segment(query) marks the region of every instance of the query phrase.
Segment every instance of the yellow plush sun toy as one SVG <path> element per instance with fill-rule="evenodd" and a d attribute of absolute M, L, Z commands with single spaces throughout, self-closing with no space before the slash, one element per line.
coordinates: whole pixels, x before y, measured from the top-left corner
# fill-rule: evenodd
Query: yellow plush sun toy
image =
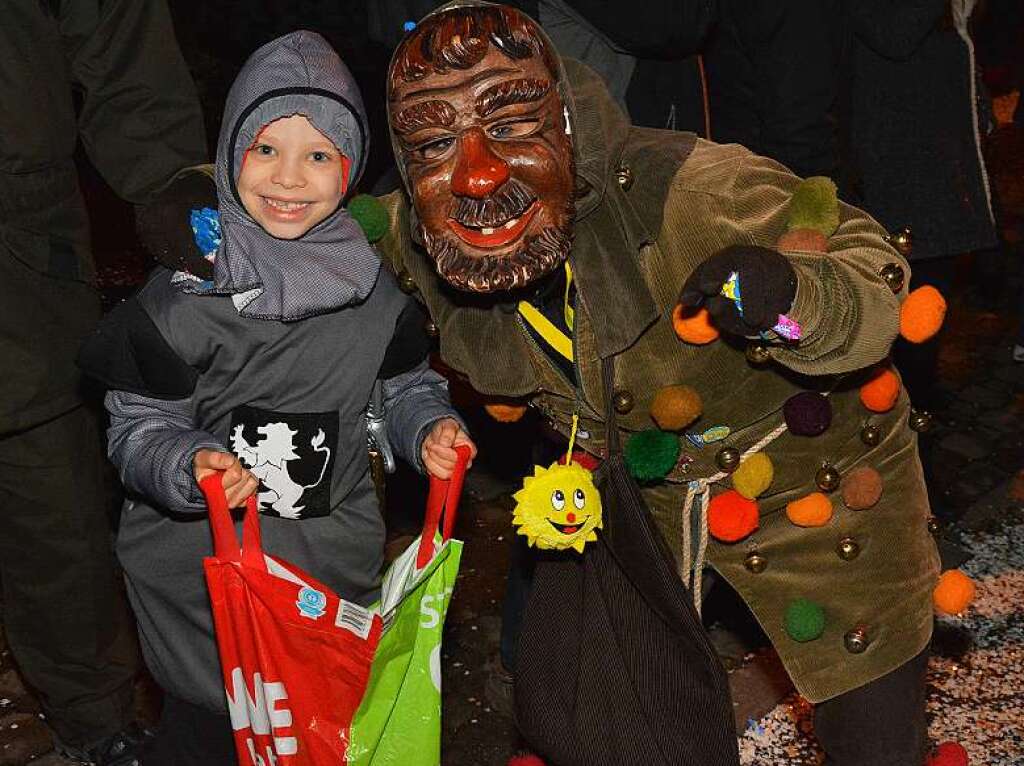
<path fill-rule="evenodd" d="M 514 511 L 513 523 L 532 546 L 544 549 L 574 549 L 581 553 L 587 542 L 596 540 L 596 530 L 602 528 L 602 510 L 600 494 L 594 484 L 590 472 L 575 462 L 562 465 L 556 463 L 547 468 L 535 466 L 534 475 L 525 478 L 522 489 L 512 496 L 517 504 Z"/>

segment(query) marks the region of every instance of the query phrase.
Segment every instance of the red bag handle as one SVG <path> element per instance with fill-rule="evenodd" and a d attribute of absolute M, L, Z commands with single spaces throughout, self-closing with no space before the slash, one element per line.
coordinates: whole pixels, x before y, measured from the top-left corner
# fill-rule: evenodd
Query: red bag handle
<path fill-rule="evenodd" d="M 242 563 L 246 566 L 266 571 L 266 565 L 262 548 L 259 517 L 256 493 L 250 495 L 246 500 L 246 509 L 243 521 L 243 537 L 241 547 L 239 544 L 222 482 L 222 471 L 217 471 L 200 480 L 199 485 L 205 497 L 209 511 L 209 518 L 214 544 L 214 554 L 218 559 L 228 562 Z"/>
<path fill-rule="evenodd" d="M 433 554 L 433 541 L 441 523 L 442 512 L 444 516 L 442 540 L 450 540 L 462 491 L 467 465 L 471 455 L 470 446 L 462 444 L 455 447 L 457 462 L 450 479 L 444 480 L 431 476 L 424 526 L 421 536 L 416 565 L 418 569 L 424 567 L 430 560 Z"/>

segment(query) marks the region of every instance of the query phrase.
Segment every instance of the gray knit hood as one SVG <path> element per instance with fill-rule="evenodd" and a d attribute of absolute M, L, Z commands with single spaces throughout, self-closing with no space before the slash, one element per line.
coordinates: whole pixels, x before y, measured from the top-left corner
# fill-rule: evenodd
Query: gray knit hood
<path fill-rule="evenodd" d="M 245 154 L 261 130 L 276 119 L 302 113 L 352 161 L 349 189 L 354 188 L 366 164 L 369 140 L 364 104 L 352 75 L 328 43 L 319 34 L 302 30 L 283 36 L 261 47 L 248 59 L 229 92 L 217 148 L 215 178 L 218 195 L 222 237 L 214 263 L 213 293 L 231 294 L 241 315 L 257 318 L 291 321 L 329 312 L 364 299 L 374 287 L 381 262 L 357 223 L 343 206 L 296 240 L 276 239 L 252 219 L 242 204 L 235 186 Z"/>

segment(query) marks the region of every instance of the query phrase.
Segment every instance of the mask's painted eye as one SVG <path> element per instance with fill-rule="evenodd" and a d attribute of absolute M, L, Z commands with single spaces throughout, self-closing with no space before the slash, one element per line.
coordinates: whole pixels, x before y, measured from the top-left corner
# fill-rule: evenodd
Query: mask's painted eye
<path fill-rule="evenodd" d="M 496 139 L 511 139 L 524 138 L 533 134 L 540 125 L 540 121 L 536 119 L 520 119 L 502 123 L 491 127 L 487 130 L 491 136 Z"/>
<path fill-rule="evenodd" d="M 584 492 L 582 488 L 577 488 L 574 493 L 573 498 L 574 504 L 577 509 L 582 510 L 586 503 L 586 497 Z"/>
<path fill-rule="evenodd" d="M 417 147 L 416 151 L 422 158 L 427 160 L 439 158 L 445 155 L 448 151 L 455 143 L 455 137 L 446 137 L 425 143 Z"/>
<path fill-rule="evenodd" d="M 552 493 L 551 500 L 551 504 L 555 510 L 561 512 L 565 506 L 565 493 L 561 490 L 556 490 Z"/>

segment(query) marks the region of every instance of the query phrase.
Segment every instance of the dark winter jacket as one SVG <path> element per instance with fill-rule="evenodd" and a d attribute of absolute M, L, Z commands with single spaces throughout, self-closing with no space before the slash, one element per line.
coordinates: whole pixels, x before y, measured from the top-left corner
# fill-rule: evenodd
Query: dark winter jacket
<path fill-rule="evenodd" d="M 80 139 L 87 156 L 120 197 L 141 203 L 183 167 L 205 161 L 206 153 L 200 110 L 193 83 L 178 50 L 165 0 L 14 0 L 4 3 L 0 35 L 0 166 L 0 357 L 5 363 L 0 386 L 0 434 L 36 424 L 78 405 L 80 376 L 72 363 L 79 344 L 99 318 L 99 301 L 93 285 L 94 269 L 89 249 L 88 222 L 73 161 L 76 144 Z M 82 101 L 76 111 L 75 92 Z"/>
<path fill-rule="evenodd" d="M 756 153 L 777 160 L 799 176 L 834 175 L 837 163 L 837 134 L 833 111 L 836 98 L 840 45 L 839 0 L 720 0 L 719 20 L 704 54 L 708 83 L 712 139 L 720 143 L 738 143 Z"/>
<path fill-rule="evenodd" d="M 965 0 L 845 0 L 846 46 L 841 79 L 844 89 L 841 114 L 843 159 L 842 191 L 846 199 L 870 212 L 890 231 L 909 225 L 914 239 L 913 259 L 947 256 L 994 246 L 997 242 L 986 173 L 981 152 L 977 112 L 973 47 L 966 30 L 966 20 L 954 21 Z"/>

